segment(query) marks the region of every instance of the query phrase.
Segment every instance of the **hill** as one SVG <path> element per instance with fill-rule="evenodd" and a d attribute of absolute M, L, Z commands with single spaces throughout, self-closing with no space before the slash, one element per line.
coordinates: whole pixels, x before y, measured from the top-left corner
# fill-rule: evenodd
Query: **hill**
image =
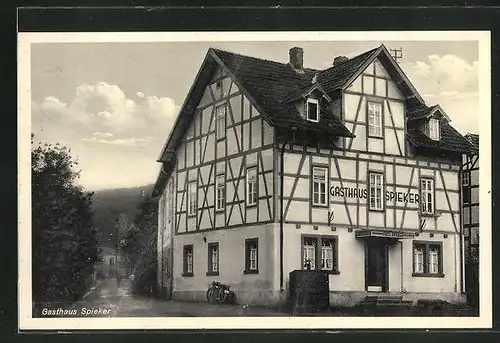
<path fill-rule="evenodd" d="M 114 237 L 115 225 L 115 221 L 119 216 L 121 221 L 122 219 L 131 223 L 139 212 L 138 207 L 152 191 L 153 185 L 146 185 L 138 187 L 114 189 L 95 191 L 93 198 L 92 208 L 94 212 L 94 223 L 99 229 L 99 241 L 100 245 L 114 248 L 116 243 Z"/>

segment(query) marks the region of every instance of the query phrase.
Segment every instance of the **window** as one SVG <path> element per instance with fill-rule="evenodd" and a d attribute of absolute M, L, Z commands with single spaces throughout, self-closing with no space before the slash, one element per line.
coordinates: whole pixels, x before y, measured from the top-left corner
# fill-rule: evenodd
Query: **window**
<path fill-rule="evenodd" d="M 114 259 L 112 256 L 109 261 L 109 265 L 113 266 L 114 264 Z"/>
<path fill-rule="evenodd" d="M 252 239 L 246 239 L 245 242 L 245 269 L 244 273 L 247 274 L 257 274 L 258 272 L 258 241 L 257 237 Z"/>
<path fill-rule="evenodd" d="M 369 209 L 372 210 L 383 210 L 383 200 L 382 196 L 383 180 L 383 173 L 371 172 L 369 174 L 369 184 L 370 182 L 369 191 L 369 200 L 370 198 Z"/>
<path fill-rule="evenodd" d="M 197 186 L 196 185 L 196 181 L 192 182 L 189 182 L 188 187 L 188 215 L 191 216 L 196 214 L 197 206 L 197 202 L 196 195 L 197 197 L 196 190 Z"/>
<path fill-rule="evenodd" d="M 329 236 L 330 237 L 303 237 L 302 253 L 303 261 L 303 269 L 320 270 L 328 271 L 334 273 L 338 273 L 337 258 L 337 238 Z"/>
<path fill-rule="evenodd" d="M 442 242 L 427 242 L 415 241 L 413 244 L 413 276 L 431 276 L 440 277 L 444 276 L 443 274 L 442 257 Z"/>
<path fill-rule="evenodd" d="M 219 275 L 219 244 L 220 243 L 217 242 L 213 243 L 209 243 L 208 246 L 208 270 L 207 275 Z"/>
<path fill-rule="evenodd" d="M 226 136 L 226 105 L 221 105 L 216 108 L 216 136 L 218 140 L 220 139 L 224 139 Z"/>
<path fill-rule="evenodd" d="M 374 137 L 383 137 L 382 126 L 382 104 L 374 102 L 368 102 L 368 118 L 369 136 Z"/>
<path fill-rule="evenodd" d="M 225 204 L 225 178 L 224 174 L 221 174 L 216 176 L 216 209 L 217 211 L 224 210 Z"/>
<path fill-rule="evenodd" d="M 422 179 L 421 182 L 421 210 L 422 214 L 433 214 L 434 212 L 434 180 L 432 179 Z"/>
<path fill-rule="evenodd" d="M 312 167 L 312 204 L 316 206 L 327 206 L 327 179 L 328 175 L 327 168 L 319 167 Z"/>
<path fill-rule="evenodd" d="M 321 269 L 324 270 L 332 270 L 333 268 L 333 253 L 334 241 L 330 239 L 322 239 L 321 254 Z"/>
<path fill-rule="evenodd" d="M 308 99 L 306 105 L 307 120 L 315 122 L 319 122 L 319 103 L 317 99 Z"/>
<path fill-rule="evenodd" d="M 316 238 L 312 238 L 306 237 L 305 239 L 304 237 L 303 248 L 303 265 L 304 269 L 308 269 L 308 267 L 312 270 L 316 270 L 316 248 L 317 240 Z"/>
<path fill-rule="evenodd" d="M 427 133 L 429 137 L 430 138 L 434 140 L 440 140 L 440 129 L 439 120 L 434 118 L 430 118 L 427 124 Z"/>
<path fill-rule="evenodd" d="M 193 276 L 193 245 L 185 245 L 183 251 L 183 276 Z"/>
<path fill-rule="evenodd" d="M 257 202 L 257 168 L 258 167 L 255 166 L 247 168 L 247 205 L 255 205 Z"/>
<path fill-rule="evenodd" d="M 462 174 L 462 185 L 464 186 L 468 186 L 470 182 L 470 175 L 468 171 L 463 171 Z"/>

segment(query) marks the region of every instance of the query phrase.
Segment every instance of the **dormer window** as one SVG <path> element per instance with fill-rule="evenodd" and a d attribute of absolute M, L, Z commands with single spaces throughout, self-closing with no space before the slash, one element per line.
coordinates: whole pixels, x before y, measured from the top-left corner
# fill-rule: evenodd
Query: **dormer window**
<path fill-rule="evenodd" d="M 307 99 L 306 108 L 306 113 L 308 122 L 309 121 L 315 122 L 319 122 L 319 101 L 316 99 Z"/>
<path fill-rule="evenodd" d="M 440 123 L 438 119 L 432 118 L 427 122 L 427 134 L 432 140 L 439 141 L 440 139 Z"/>

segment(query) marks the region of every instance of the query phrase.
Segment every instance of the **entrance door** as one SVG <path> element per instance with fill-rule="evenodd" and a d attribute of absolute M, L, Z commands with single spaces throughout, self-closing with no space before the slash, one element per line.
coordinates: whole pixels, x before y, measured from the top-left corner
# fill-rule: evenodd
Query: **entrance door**
<path fill-rule="evenodd" d="M 366 242 L 365 259 L 365 285 L 367 291 L 380 292 L 386 292 L 388 288 L 387 285 L 388 265 L 387 260 L 387 251 L 385 242 L 377 240 L 370 240 Z"/>

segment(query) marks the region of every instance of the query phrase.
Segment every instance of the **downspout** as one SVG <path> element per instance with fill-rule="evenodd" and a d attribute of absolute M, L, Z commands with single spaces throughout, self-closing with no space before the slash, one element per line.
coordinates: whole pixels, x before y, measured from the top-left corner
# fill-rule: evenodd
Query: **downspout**
<path fill-rule="evenodd" d="M 463 216 L 465 212 L 464 204 L 463 200 L 462 181 L 462 174 L 464 171 L 464 167 L 469 164 L 469 156 L 470 155 L 466 154 L 466 161 L 464 165 L 462 159 L 460 162 L 458 183 L 459 187 L 459 193 L 460 215 L 460 276 L 460 289 L 461 293 L 465 292 L 465 274 L 466 272 L 465 267 L 465 263 L 464 236 L 464 221 Z M 470 171 L 466 171 L 469 175 L 469 190 L 470 190 L 471 178 Z M 469 192 L 469 196 L 468 203 L 471 204 L 471 190 Z M 469 222 L 471 221 L 469 213 Z M 469 236 L 469 245 L 470 243 L 470 234 Z"/>
<path fill-rule="evenodd" d="M 401 246 L 400 253 L 400 264 L 401 282 L 401 289 L 400 289 L 403 294 L 405 292 L 404 283 L 404 277 L 403 260 L 403 242 L 404 241 L 400 240 L 400 248 Z"/>
<path fill-rule="evenodd" d="M 286 138 L 281 147 L 280 154 L 280 291 L 284 291 L 284 252 L 283 254 L 284 246 L 284 213 L 283 209 L 284 201 L 283 197 L 284 193 L 284 152 L 286 145 L 290 143 L 294 136 Z M 295 127 L 291 130 L 295 131 Z"/>

